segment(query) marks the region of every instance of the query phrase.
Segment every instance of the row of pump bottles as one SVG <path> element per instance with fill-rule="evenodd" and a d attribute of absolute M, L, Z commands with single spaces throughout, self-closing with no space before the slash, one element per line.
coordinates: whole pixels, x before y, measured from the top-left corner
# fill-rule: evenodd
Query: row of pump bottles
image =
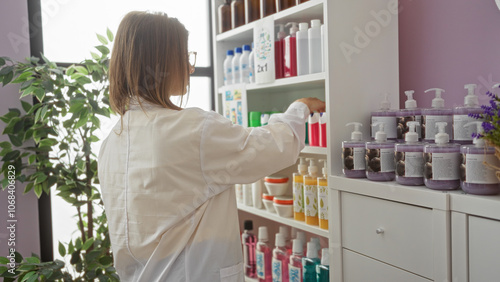
<path fill-rule="evenodd" d="M 351 135 L 351 140 L 342 142 L 342 151 L 343 171 L 347 178 L 367 178 L 374 181 L 391 181 L 395 179 L 397 183 L 404 185 L 424 185 L 430 189 L 443 190 L 453 190 L 461 187 L 466 193 L 482 195 L 491 195 L 500 193 L 500 184 L 493 167 L 500 167 L 500 163 L 495 156 L 495 149 L 485 144 L 483 139 L 477 138 L 483 133 L 482 122 L 476 119 L 482 112 L 477 102 L 477 98 L 474 94 L 475 85 L 471 84 L 464 87 L 469 90 L 465 100 L 465 106 L 453 109 L 444 109 L 441 94 L 441 89 L 428 89 L 436 92 L 436 98 L 432 101 L 433 108 L 417 112 L 413 106 L 409 109 L 413 111 L 408 111 L 408 105 L 416 105 L 411 98 L 411 92 L 407 93 L 410 103 L 406 104 L 407 108 L 403 115 L 405 131 L 404 142 L 389 140 L 389 135 L 386 131 L 388 123 L 379 121 L 371 125 L 380 129 L 376 132 L 373 141 L 364 142 L 360 130 L 361 124 L 354 122 L 346 125 L 354 125 L 354 130 Z M 451 128 L 452 123 L 455 134 L 454 142 L 450 142 Z M 425 134 L 423 128 L 420 137 L 418 129 L 425 126 Z M 428 121 L 421 123 L 418 118 L 419 114 L 423 114 L 421 121 Z M 392 120 L 388 126 L 394 126 L 397 122 Z M 467 132 L 466 136 L 462 136 L 463 132 Z M 500 84 L 493 87 L 496 89 Z"/>
<path fill-rule="evenodd" d="M 309 225 L 318 226 L 322 229 L 328 230 L 328 200 L 327 161 L 323 159 L 318 160 L 313 158 L 300 158 L 300 162 L 298 166 L 298 171 L 293 174 L 293 204 L 294 220 L 302 221 Z M 322 175 L 318 175 L 318 170 L 317 161 L 323 162 Z M 309 166 L 307 166 L 306 160 L 309 161 Z"/>

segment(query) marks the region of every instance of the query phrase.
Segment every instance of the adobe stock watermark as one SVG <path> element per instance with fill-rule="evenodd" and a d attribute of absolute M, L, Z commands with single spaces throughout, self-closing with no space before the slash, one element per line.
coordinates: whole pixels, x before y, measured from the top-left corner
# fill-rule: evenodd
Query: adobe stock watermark
<path fill-rule="evenodd" d="M 29 20 L 26 16 L 21 18 L 23 23 L 22 28 L 21 34 L 13 32 L 8 33 L 7 37 L 15 53 L 19 53 L 20 47 L 24 45 L 29 45 L 29 40 L 37 34 L 42 31 L 42 26 L 47 24 L 50 19 L 54 17 L 59 13 L 61 5 L 67 4 L 70 0 L 42 0 L 42 9 L 38 12 L 33 15 L 34 24 L 32 26 L 31 31 L 30 28 Z"/>
<path fill-rule="evenodd" d="M 477 78 L 479 83 L 477 85 L 477 90 L 476 88 L 477 93 L 485 93 L 488 91 L 492 92 L 491 91 L 493 90 L 493 93 L 498 95 L 498 91 L 497 89 L 492 89 L 494 85 L 500 83 L 500 81 L 495 81 L 493 78 L 493 74 L 490 73 L 486 78 L 481 75 L 480 74 Z M 486 90 L 483 90 L 483 88 L 486 88 Z"/>
<path fill-rule="evenodd" d="M 339 46 L 347 62 L 351 63 L 353 56 L 361 53 L 363 49 L 369 46 L 371 42 L 375 37 L 379 36 L 383 29 L 389 26 L 397 14 L 402 11 L 402 7 L 399 7 L 399 0 L 389 0 L 385 9 L 378 11 L 372 10 L 369 12 L 373 19 L 369 21 L 362 27 L 356 26 L 353 28 L 354 32 L 354 37 L 352 43 L 341 42 Z"/>
<path fill-rule="evenodd" d="M 16 265 L 15 261 L 16 243 L 16 226 L 17 222 L 16 215 L 16 179 L 15 175 L 16 175 L 15 167 L 12 165 L 8 165 L 8 179 L 7 194 L 8 192 L 7 215 L 8 216 L 7 223 L 8 237 L 7 241 L 8 251 L 8 255 L 9 263 L 7 264 L 9 273 L 14 274 Z"/>

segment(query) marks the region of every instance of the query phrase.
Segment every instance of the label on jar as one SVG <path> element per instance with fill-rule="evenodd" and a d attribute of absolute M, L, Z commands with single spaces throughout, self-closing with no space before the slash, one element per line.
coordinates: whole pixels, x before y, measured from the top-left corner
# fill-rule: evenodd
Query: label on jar
<path fill-rule="evenodd" d="M 282 282 L 282 262 L 279 260 L 273 258 L 272 261 L 272 276 L 273 282 Z"/>
<path fill-rule="evenodd" d="M 452 133 L 452 128 L 453 128 L 452 124 L 453 120 L 451 115 L 426 115 L 428 116 L 423 116 L 422 121 L 422 134 L 423 134 L 422 138 L 429 140 L 434 140 L 435 136 L 438 132 L 438 128 L 435 126 L 436 122 L 447 122 L 447 124 L 445 128 L 445 133 L 447 133 L 450 137 L 451 139 Z"/>
<path fill-rule="evenodd" d="M 424 159 L 425 163 L 424 168 L 424 176 L 426 179 L 439 180 L 456 180 L 460 179 L 459 169 L 460 159 L 460 153 L 424 153 Z"/>
<path fill-rule="evenodd" d="M 412 116 L 404 116 L 398 117 L 396 118 L 397 122 L 397 139 L 403 139 L 405 138 L 405 134 L 409 132 L 409 126 L 406 124 L 409 122 L 415 121 L 419 123 L 416 127 L 416 133 L 418 134 L 418 138 L 421 138 L 421 130 L 422 116 L 420 115 L 414 115 Z"/>
<path fill-rule="evenodd" d="M 310 217 L 314 217 L 317 216 L 318 212 L 317 197 L 317 185 L 305 185 L 304 188 L 305 211 L 305 215 Z"/>
<path fill-rule="evenodd" d="M 467 115 L 454 115 L 453 118 L 453 139 L 456 140 L 468 141 L 473 140 L 472 136 L 472 132 L 473 133 L 477 132 L 477 127 L 474 125 L 470 125 L 472 126 L 465 127 L 465 123 L 466 124 L 470 122 L 480 121 L 476 119 Z"/>
<path fill-rule="evenodd" d="M 498 184 L 499 181 L 495 174 L 496 170 L 489 166 L 484 164 L 486 163 L 493 166 L 500 167 L 500 162 L 497 157 L 492 154 L 484 155 L 486 154 L 467 154 L 462 159 L 464 163 L 461 164 L 461 171 L 465 170 L 465 173 L 462 173 L 462 180 L 468 183 L 479 184 Z"/>
<path fill-rule="evenodd" d="M 260 279 L 265 279 L 265 260 L 264 253 L 260 251 L 256 250 L 256 267 L 257 277 Z"/>
<path fill-rule="evenodd" d="M 423 163 L 424 165 L 423 156 L 423 152 L 395 152 L 396 169 L 396 173 L 398 176 L 409 177 L 423 177 Z"/>
<path fill-rule="evenodd" d="M 288 267 L 289 271 L 289 281 L 292 282 L 302 282 L 301 277 L 301 268 L 296 267 L 291 264 L 290 263 Z"/>
<path fill-rule="evenodd" d="M 304 189 L 303 191 L 304 186 L 302 182 L 293 182 L 293 198 L 294 208 L 294 212 L 300 213 L 304 213 L 304 199 L 303 197 L 304 193 Z"/>
<path fill-rule="evenodd" d="M 318 185 L 318 191 L 319 209 L 318 211 L 319 215 L 319 219 L 322 220 L 328 220 L 328 187 L 326 186 L 322 186 Z"/>
<path fill-rule="evenodd" d="M 378 123 L 384 123 L 384 130 L 386 134 L 387 138 L 391 139 L 392 138 L 393 139 L 397 137 L 396 128 L 396 119 L 394 116 L 390 117 L 382 116 L 372 116 L 371 137 L 374 138 L 376 133 L 379 129 L 379 127 L 374 125 Z"/>
<path fill-rule="evenodd" d="M 342 156 L 343 164 L 345 170 L 365 170 L 365 148 L 363 147 L 354 147 L 356 148 L 348 147 L 344 147 L 342 152 Z"/>
<path fill-rule="evenodd" d="M 391 172 L 395 171 L 394 152 L 394 148 L 385 148 L 383 149 L 366 149 L 366 165 L 367 171 L 372 172 Z"/>

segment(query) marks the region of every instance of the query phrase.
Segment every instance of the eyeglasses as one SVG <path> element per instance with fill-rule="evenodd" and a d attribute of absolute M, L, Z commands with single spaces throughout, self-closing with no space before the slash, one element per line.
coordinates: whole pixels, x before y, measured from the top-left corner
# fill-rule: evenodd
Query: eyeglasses
<path fill-rule="evenodd" d="M 195 67 L 196 61 L 197 52 L 193 51 L 191 51 L 188 53 L 189 63 L 192 67 Z"/>

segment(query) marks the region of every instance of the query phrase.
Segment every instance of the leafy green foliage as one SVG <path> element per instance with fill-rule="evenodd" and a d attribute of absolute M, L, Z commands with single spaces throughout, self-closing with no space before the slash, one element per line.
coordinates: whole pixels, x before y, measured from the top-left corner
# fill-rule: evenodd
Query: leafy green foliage
<path fill-rule="evenodd" d="M 49 194 L 51 190 L 75 208 L 78 220 L 77 225 L 79 237 L 66 244 L 59 242 L 58 250 L 61 256 L 67 256 L 74 270 L 70 272 L 63 261 L 41 262 L 36 255 L 25 259 L 18 255 L 14 274 L 8 271 L 8 259 L 0 256 L 0 277 L 4 277 L 5 281 L 81 281 L 118 281 L 119 279 L 113 266 L 107 223 L 105 214 L 96 214 L 95 210 L 104 210 L 99 190 L 94 185 L 98 183 L 97 174 L 97 157 L 91 149 L 91 143 L 99 140 L 94 133 L 100 128 L 99 116 L 109 117 L 112 113 L 109 106 L 109 89 L 108 76 L 109 48 L 105 46 L 113 41 L 113 35 L 108 28 L 106 36 L 96 35 L 103 45 L 95 46 L 100 54 L 92 52 L 92 58 L 66 68 L 58 66 L 42 55 L 41 59 L 33 57 L 27 58 L 26 62 L 15 62 L 5 57 L 0 57 L 0 81 L 4 86 L 8 84 L 18 84 L 20 89 L 20 107 L 11 109 L 0 118 L 6 125 L 2 134 L 7 136 L 9 141 L 0 142 L 0 156 L 3 178 L 0 182 L 1 189 L 7 189 L 9 172 L 15 171 L 16 181 L 24 182 L 26 186 L 24 193 L 32 191 L 39 197 L 44 193 Z M 28 102 L 31 98 L 35 101 L 34 105 Z"/>

